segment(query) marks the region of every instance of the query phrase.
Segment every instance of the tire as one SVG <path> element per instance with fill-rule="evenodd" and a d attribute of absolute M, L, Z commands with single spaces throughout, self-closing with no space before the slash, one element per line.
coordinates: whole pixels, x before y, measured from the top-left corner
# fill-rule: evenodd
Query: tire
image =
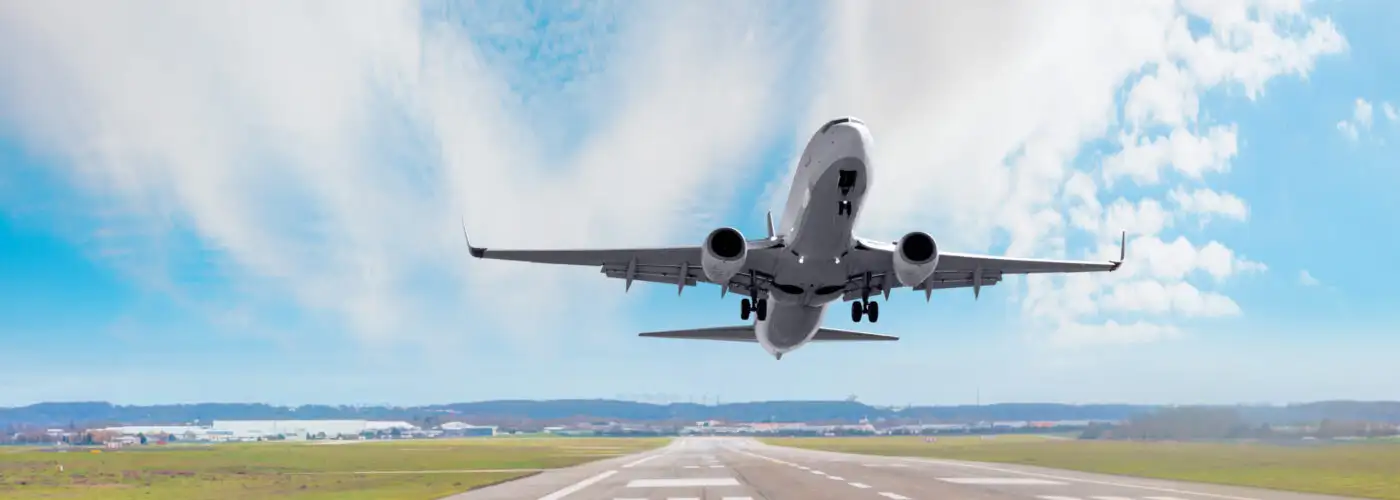
<path fill-rule="evenodd" d="M 768 304 L 766 299 L 760 299 L 757 301 L 757 305 L 755 309 L 756 314 L 759 321 L 766 321 L 767 315 Z"/>
<path fill-rule="evenodd" d="M 871 301 L 867 304 L 866 311 L 870 323 L 877 323 L 879 316 L 879 311 L 878 302 Z"/>
<path fill-rule="evenodd" d="M 853 322 L 859 323 L 864 312 L 862 307 L 861 302 L 852 302 L 851 313 L 851 318 Z"/>
<path fill-rule="evenodd" d="M 747 321 L 749 318 L 752 311 L 752 305 L 749 299 L 746 298 L 741 300 L 741 319 Z"/>

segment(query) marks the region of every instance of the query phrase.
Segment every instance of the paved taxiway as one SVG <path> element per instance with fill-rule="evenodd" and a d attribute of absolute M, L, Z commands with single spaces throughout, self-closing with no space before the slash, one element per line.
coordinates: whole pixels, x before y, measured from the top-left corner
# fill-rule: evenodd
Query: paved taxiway
<path fill-rule="evenodd" d="M 1266 490 L 1114 476 L 1023 466 L 895 457 L 881 457 L 812 451 L 770 446 L 748 438 L 682 438 L 659 450 L 541 473 L 531 477 L 449 497 L 454 500 L 928 500 L 1320 500 L 1341 498 Z"/>

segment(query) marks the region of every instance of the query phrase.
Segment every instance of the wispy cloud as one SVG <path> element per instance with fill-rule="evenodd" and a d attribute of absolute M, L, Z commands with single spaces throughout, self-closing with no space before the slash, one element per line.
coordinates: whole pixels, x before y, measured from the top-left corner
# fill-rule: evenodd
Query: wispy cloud
<path fill-rule="evenodd" d="M 244 300 L 292 301 L 313 312 L 329 313 L 368 341 L 435 336 L 460 324 L 529 330 L 554 307 L 571 308 L 560 283 L 571 271 L 472 262 L 467 270 L 456 219 L 464 213 L 475 239 L 497 245 L 562 246 L 659 243 L 689 232 L 694 211 L 720 210 L 728 201 L 714 183 L 731 182 L 776 127 L 792 21 L 749 2 L 620 7 L 554 7 L 531 13 L 449 9 L 399 2 L 285 2 L 279 3 L 134 1 L 88 5 L 81 12 L 45 3 L 8 3 L 0 11 L 0 75 L 0 117 L 32 147 L 63 159 L 55 165 L 91 205 L 88 213 L 107 213 L 145 267 L 168 280 L 189 262 L 173 262 L 177 241 L 195 240 L 211 266 L 248 293 Z M 546 29 L 524 42 L 510 33 L 519 16 L 535 16 Z M 499 321 L 466 315 L 470 301 L 490 301 Z M 557 66 L 564 58 L 564 74 L 520 70 L 519 65 Z M 510 43 L 536 43 L 535 49 L 520 50 Z M 602 286 L 591 271 L 584 286 Z"/>
<path fill-rule="evenodd" d="M 1319 280 L 1312 276 L 1308 270 L 1301 270 L 1299 274 L 1299 283 L 1304 286 L 1317 286 L 1321 284 Z"/>
<path fill-rule="evenodd" d="M 1354 103 L 1352 115 L 1349 119 L 1345 119 L 1337 123 L 1336 127 L 1344 136 L 1353 141 L 1359 140 L 1361 133 L 1370 130 L 1373 122 L 1373 117 L 1374 113 L 1372 104 L 1364 99 L 1358 97 Z M 1387 111 L 1387 116 L 1394 110 Z"/>

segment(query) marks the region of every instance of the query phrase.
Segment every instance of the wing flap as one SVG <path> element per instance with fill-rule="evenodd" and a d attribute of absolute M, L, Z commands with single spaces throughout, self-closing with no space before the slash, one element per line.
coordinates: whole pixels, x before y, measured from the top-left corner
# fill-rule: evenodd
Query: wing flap
<path fill-rule="evenodd" d="M 900 337 L 862 332 L 835 329 L 825 328 L 820 328 L 811 341 L 897 341 Z"/>
<path fill-rule="evenodd" d="M 722 341 L 739 342 L 757 342 L 753 326 L 741 326 L 721 327 L 690 329 L 649 332 L 639 333 L 640 337 Z"/>

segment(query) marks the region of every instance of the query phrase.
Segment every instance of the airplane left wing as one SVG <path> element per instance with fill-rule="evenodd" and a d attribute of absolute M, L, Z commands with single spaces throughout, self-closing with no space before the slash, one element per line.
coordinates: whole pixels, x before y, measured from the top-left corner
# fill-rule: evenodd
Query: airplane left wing
<path fill-rule="evenodd" d="M 471 256 L 476 258 L 550 264 L 598 267 L 606 277 L 626 280 L 626 290 L 634 280 L 676 285 L 679 290 L 701 283 L 712 283 L 702 270 L 702 247 L 696 246 L 608 249 L 496 249 L 473 246 L 467 236 L 464 223 L 462 232 Z M 737 274 L 727 283 L 719 284 L 728 292 L 748 294 L 751 288 L 764 289 L 771 283 L 772 255 L 761 251 L 776 246 L 775 240 L 748 240 L 749 252 L 744 271 Z"/>
<path fill-rule="evenodd" d="M 973 287 L 975 294 L 980 294 L 980 287 L 996 285 L 1007 275 L 1022 274 L 1109 272 L 1117 270 L 1124 262 L 1126 237 L 1124 232 L 1120 245 L 1120 255 L 1118 260 L 1103 262 L 1071 260 L 1020 258 L 965 253 L 941 252 L 935 272 L 923 282 L 911 288 L 924 291 L 926 296 L 936 289 Z M 856 258 L 853 268 L 862 272 L 852 274 L 843 298 L 848 301 L 859 299 L 868 285 L 869 295 L 887 294 L 890 290 L 904 286 L 893 276 L 894 245 L 860 239 L 855 250 Z"/>

